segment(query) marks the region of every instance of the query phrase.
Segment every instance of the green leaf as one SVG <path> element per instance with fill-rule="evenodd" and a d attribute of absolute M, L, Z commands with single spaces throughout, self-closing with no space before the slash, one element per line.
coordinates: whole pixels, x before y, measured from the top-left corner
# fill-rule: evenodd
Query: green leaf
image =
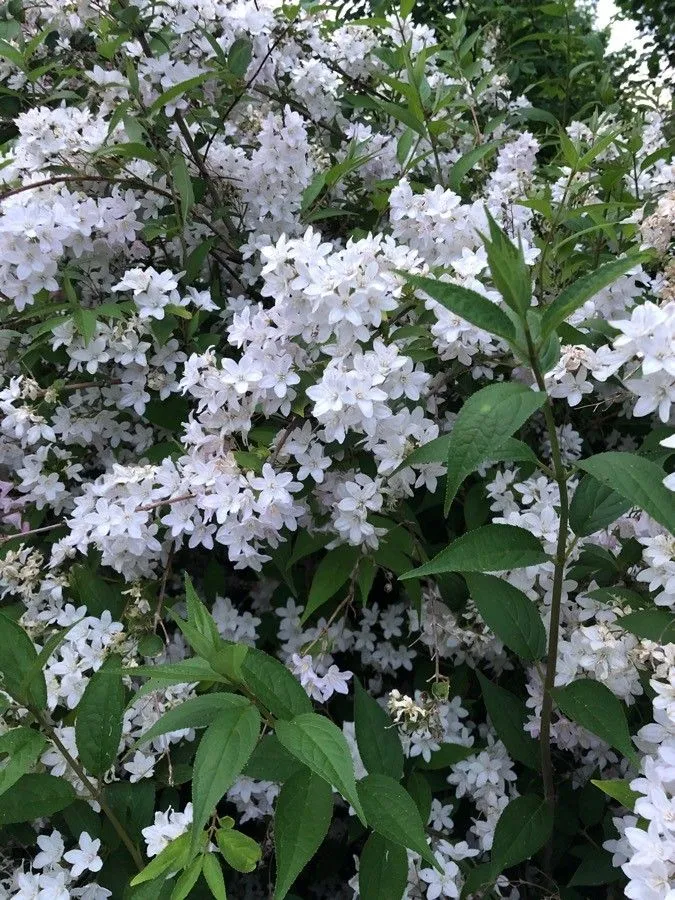
<path fill-rule="evenodd" d="M 540 770 L 539 746 L 524 729 L 528 713 L 525 703 L 514 694 L 490 681 L 479 672 L 478 677 L 487 712 L 498 736 L 505 746 L 512 758 L 535 770 Z"/>
<path fill-rule="evenodd" d="M 312 772 L 304 770 L 297 773 L 283 785 L 276 804 L 274 836 L 277 872 L 274 900 L 283 900 L 299 874 L 322 844 L 331 822 L 333 806 L 331 787 L 323 778 Z"/>
<path fill-rule="evenodd" d="M 213 897 L 217 900 L 227 900 L 227 896 L 224 879 L 220 863 L 215 854 L 211 853 L 204 855 L 202 872 Z"/>
<path fill-rule="evenodd" d="M 312 712 L 312 704 L 299 682 L 281 662 L 260 650 L 251 647 L 242 665 L 243 682 L 256 699 L 261 703 L 277 718 L 287 720 L 304 713 Z"/>
<path fill-rule="evenodd" d="M 277 736 L 281 744 L 304 765 L 339 791 L 355 810 L 358 817 L 364 825 L 366 821 L 356 788 L 352 759 L 346 739 L 340 729 L 326 717 L 313 713 L 307 713 L 295 717 L 290 721 L 278 721 L 275 726 Z"/>
<path fill-rule="evenodd" d="M 252 46 L 250 41 L 245 38 L 237 38 L 232 44 L 228 52 L 227 60 L 229 69 L 232 74 L 239 78 L 243 78 L 245 76 L 252 57 Z"/>
<path fill-rule="evenodd" d="M 478 146 L 464 155 L 450 167 L 447 178 L 448 185 L 454 192 L 459 192 L 464 178 L 477 163 L 493 153 L 502 142 L 495 140 Z"/>
<path fill-rule="evenodd" d="M 229 680 L 218 673 L 203 659 L 199 657 L 194 657 L 178 663 L 170 663 L 153 666 L 143 666 L 124 668 L 124 674 L 133 677 L 145 677 L 164 684 L 189 684 L 195 682 L 214 682 L 228 684 Z"/>
<path fill-rule="evenodd" d="M 378 703 L 365 691 L 359 680 L 355 678 L 354 709 L 356 739 L 362 761 L 370 774 L 385 774 L 399 781 L 402 777 L 404 760 L 403 752 L 396 728 L 392 727 L 391 719 Z"/>
<path fill-rule="evenodd" d="M 200 876 L 202 869 L 202 857 L 198 857 L 191 862 L 181 873 L 178 878 L 171 894 L 170 900 L 185 900 L 190 894 Z"/>
<path fill-rule="evenodd" d="M 384 838 L 400 846 L 414 851 L 433 867 L 438 868 L 438 864 L 427 842 L 423 823 L 416 805 L 405 789 L 395 780 L 385 775 L 372 774 L 358 782 L 358 791 L 368 824 L 376 832 Z"/>
<path fill-rule="evenodd" d="M 185 224 L 195 200 L 191 176 L 185 159 L 182 154 L 177 154 L 172 161 L 171 170 L 172 176 L 175 189 L 180 199 L 181 218 L 184 225 Z"/>
<path fill-rule="evenodd" d="M 630 254 L 623 258 L 613 260 L 601 266 L 596 270 L 581 277 L 562 291 L 550 306 L 544 311 L 541 328 L 541 335 L 542 341 L 573 313 L 596 294 L 611 284 L 622 275 L 651 257 L 651 252 L 645 251 Z"/>
<path fill-rule="evenodd" d="M 640 638 L 656 642 L 663 645 L 675 642 L 675 617 L 670 611 L 663 609 L 646 609 L 630 613 L 617 619 L 616 624 Z"/>
<path fill-rule="evenodd" d="M 0 756 L 7 754 L 9 758 L 0 762 L 0 795 L 4 793 L 32 768 L 39 758 L 47 745 L 47 739 L 37 731 L 23 726 L 19 726 L 0 735 Z"/>
<path fill-rule="evenodd" d="M 246 764 L 258 739 L 260 730 L 260 715 L 255 707 L 251 704 L 241 707 L 234 707 L 219 714 L 208 728 L 201 740 L 195 757 L 192 790 L 194 814 L 192 832 L 191 853 L 195 851 L 201 837 L 201 831 L 218 802 L 232 785 Z"/>
<path fill-rule="evenodd" d="M 227 710 L 238 709 L 249 706 L 251 702 L 239 695 L 224 693 L 208 693 L 182 701 L 180 705 L 170 709 L 145 733 L 139 738 L 134 746 L 142 746 L 157 737 L 167 733 L 189 728 L 194 729 L 208 727 L 219 714 Z"/>
<path fill-rule="evenodd" d="M 187 614 L 188 620 L 209 643 L 214 651 L 218 649 L 222 643 L 221 637 L 213 618 L 205 606 L 199 598 L 195 590 L 190 578 L 186 573 L 185 578 L 185 587 Z"/>
<path fill-rule="evenodd" d="M 507 305 L 520 317 L 524 316 L 532 301 L 532 284 L 530 271 L 525 262 L 522 247 L 515 245 L 504 231 L 499 227 L 489 211 L 486 211 L 491 239 L 483 237 L 492 279 Z"/>
<path fill-rule="evenodd" d="M 635 803 L 641 795 L 637 792 L 632 790 L 628 780 L 622 779 L 611 779 L 593 780 L 592 778 L 591 783 L 630 811 L 634 810 Z"/>
<path fill-rule="evenodd" d="M 252 754 L 242 774 L 252 778 L 281 783 L 286 781 L 299 771 L 304 768 L 298 760 L 284 749 L 275 735 L 269 733 L 261 739 Z"/>
<path fill-rule="evenodd" d="M 422 290 L 432 298 L 457 315 L 479 328 L 501 337 L 510 342 L 515 339 L 515 329 L 510 319 L 500 307 L 476 292 L 455 284 L 443 282 L 423 276 L 406 275 L 407 280 L 415 287 Z"/>
<path fill-rule="evenodd" d="M 549 558 L 536 538 L 528 531 L 520 527 L 501 524 L 489 524 L 473 530 L 459 537 L 429 562 L 401 576 L 401 580 L 405 580 L 450 572 L 495 572 L 543 564 Z"/>
<path fill-rule="evenodd" d="M 606 528 L 630 509 L 632 504 L 606 484 L 602 483 L 590 475 L 586 475 L 581 480 L 574 493 L 570 506 L 569 518 L 571 528 L 577 536 L 587 536 Z"/>
<path fill-rule="evenodd" d="M 491 575 L 466 573 L 465 578 L 472 598 L 481 616 L 490 629 L 502 640 L 505 645 L 523 659 L 531 662 L 542 657 L 546 651 L 546 632 L 540 615 L 534 603 L 520 590 L 504 580 Z"/>
<path fill-rule="evenodd" d="M 75 725 L 75 737 L 80 761 L 88 772 L 100 778 L 115 763 L 122 735 L 123 717 L 126 704 L 126 693 L 122 680 L 121 657 L 114 655 L 106 660 L 101 668 L 92 675 L 78 704 Z"/>
<path fill-rule="evenodd" d="M 23 775 L 0 796 L 0 826 L 24 822 L 30 822 L 36 819 L 49 817 L 62 810 L 75 800 L 76 794 L 71 784 L 65 779 L 42 773 Z"/>
<path fill-rule="evenodd" d="M 360 555 L 360 548 L 347 545 L 343 545 L 327 552 L 317 567 L 312 582 L 306 607 L 301 618 L 301 624 L 305 623 L 308 618 L 334 595 L 350 578 Z"/>
<path fill-rule="evenodd" d="M 428 770 L 437 770 L 450 767 L 478 752 L 475 747 L 469 747 L 455 743 L 450 742 L 441 744 L 440 750 L 431 753 L 429 761 L 425 761 L 421 756 L 415 758 L 415 767 L 419 769 Z"/>
<path fill-rule="evenodd" d="M 166 105 L 185 93 L 200 85 L 209 78 L 212 77 L 212 73 L 203 73 L 177 84 L 173 85 L 159 96 L 150 106 L 146 111 L 146 115 L 150 116 L 161 109 Z"/>
<path fill-rule="evenodd" d="M 590 679 L 579 679 L 564 687 L 553 690 L 554 699 L 560 709 L 565 716 L 588 730 L 619 751 L 637 766 L 639 761 L 631 740 L 623 704 L 603 683 Z"/>
<path fill-rule="evenodd" d="M 38 659 L 38 654 L 31 640 L 24 630 L 12 619 L 0 611 L 0 673 L 2 677 L 2 688 L 18 701 L 43 710 L 47 704 L 47 689 L 43 672 L 39 670 L 35 673 L 34 663 Z"/>
<path fill-rule="evenodd" d="M 130 883 L 132 887 L 154 880 L 166 872 L 173 871 L 178 871 L 186 865 L 189 857 L 190 839 L 189 833 L 185 833 L 172 841 L 155 857 L 144 868 L 141 872 L 132 879 Z"/>
<path fill-rule="evenodd" d="M 371 833 L 361 853 L 359 868 L 359 900 L 401 900 L 407 886 L 408 870 L 408 860 L 405 848 L 387 840 L 377 833 Z"/>
<path fill-rule="evenodd" d="M 545 845 L 551 836 L 553 827 L 553 819 L 545 801 L 540 797 L 533 795 L 525 795 L 514 798 L 503 811 L 496 825 L 492 848 L 492 862 L 497 864 L 501 869 L 508 868 L 522 861 L 531 859 L 539 849 Z"/>
<path fill-rule="evenodd" d="M 97 320 L 96 311 L 78 306 L 73 310 L 72 319 L 78 333 L 82 336 L 85 346 L 89 344 L 96 332 Z"/>
<path fill-rule="evenodd" d="M 247 873 L 254 871 L 262 855 L 261 845 L 247 835 L 237 830 L 221 828 L 216 832 L 217 843 L 221 853 L 228 864 L 238 872 Z"/>
<path fill-rule="evenodd" d="M 446 516 L 463 480 L 485 460 L 492 459 L 506 441 L 543 403 L 546 398 L 545 393 L 534 391 L 517 382 L 505 382 L 490 385 L 478 391 L 469 398 L 461 408 L 449 437 L 447 456 L 447 476 L 444 512 Z"/>
<path fill-rule="evenodd" d="M 669 531 L 675 534 L 675 495 L 662 484 L 666 473 L 657 465 L 644 457 L 629 453 L 611 451 L 596 455 L 578 462 L 577 466 L 590 474 L 603 484 L 609 487 L 628 501 L 646 512 Z"/>

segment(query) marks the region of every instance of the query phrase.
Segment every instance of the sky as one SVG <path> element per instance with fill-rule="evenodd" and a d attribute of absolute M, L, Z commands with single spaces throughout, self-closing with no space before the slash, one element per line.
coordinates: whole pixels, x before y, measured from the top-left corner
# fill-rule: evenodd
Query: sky
<path fill-rule="evenodd" d="M 635 24 L 631 21 L 614 21 L 611 26 L 611 36 L 608 48 L 609 53 L 622 49 L 626 44 L 641 46 L 645 40 L 639 36 Z M 598 0 L 596 8 L 596 21 L 599 28 L 605 27 L 618 12 L 615 0 Z"/>

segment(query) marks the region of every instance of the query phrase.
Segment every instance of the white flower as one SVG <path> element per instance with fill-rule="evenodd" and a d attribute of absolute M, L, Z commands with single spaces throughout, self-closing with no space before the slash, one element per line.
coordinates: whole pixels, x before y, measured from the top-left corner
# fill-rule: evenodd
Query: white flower
<path fill-rule="evenodd" d="M 100 839 L 92 839 L 87 832 L 82 832 L 79 837 L 78 848 L 68 851 L 64 855 L 63 859 L 71 865 L 71 876 L 76 879 L 85 871 L 98 872 L 102 867 L 103 863 L 102 859 L 97 855 L 101 845 Z"/>

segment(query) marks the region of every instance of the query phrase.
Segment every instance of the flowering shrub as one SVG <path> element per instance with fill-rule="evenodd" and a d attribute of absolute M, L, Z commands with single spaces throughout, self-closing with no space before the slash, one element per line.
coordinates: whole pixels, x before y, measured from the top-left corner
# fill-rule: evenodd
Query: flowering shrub
<path fill-rule="evenodd" d="M 1 891 L 15 898 L 324 898 L 595 897 L 613 895 L 649 900 L 675 897 L 675 475 L 670 473 L 675 395 L 675 164 L 658 107 L 590 109 L 564 126 L 510 89 L 491 29 L 469 34 L 460 15 L 437 32 L 412 20 L 409 0 L 365 20 L 341 21 L 330 7 L 263 0 L 18 4 L 11 0 L 0 23 L 3 130 L 0 202 L 0 455 Z"/>

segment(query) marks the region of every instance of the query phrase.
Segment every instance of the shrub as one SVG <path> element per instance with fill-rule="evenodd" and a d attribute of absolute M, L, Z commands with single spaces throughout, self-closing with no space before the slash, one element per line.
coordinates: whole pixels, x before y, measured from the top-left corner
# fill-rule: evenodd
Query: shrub
<path fill-rule="evenodd" d="M 343 21 L 330 7 L 252 2 L 18 5 L 11 1 L 2 24 L 3 165 L 0 171 L 1 417 L 0 671 L 2 680 L 0 819 L 5 895 L 20 898 L 200 898 L 313 897 L 383 900 L 471 896 L 592 898 L 626 886 L 629 897 L 664 898 L 675 880 L 672 848 L 675 582 L 671 404 L 675 400 L 674 163 L 658 108 L 605 109 L 565 126 L 511 90 L 490 28 L 469 31 L 464 14 L 448 19 L 441 33 L 413 21 L 408 0 L 365 20 Z"/>

